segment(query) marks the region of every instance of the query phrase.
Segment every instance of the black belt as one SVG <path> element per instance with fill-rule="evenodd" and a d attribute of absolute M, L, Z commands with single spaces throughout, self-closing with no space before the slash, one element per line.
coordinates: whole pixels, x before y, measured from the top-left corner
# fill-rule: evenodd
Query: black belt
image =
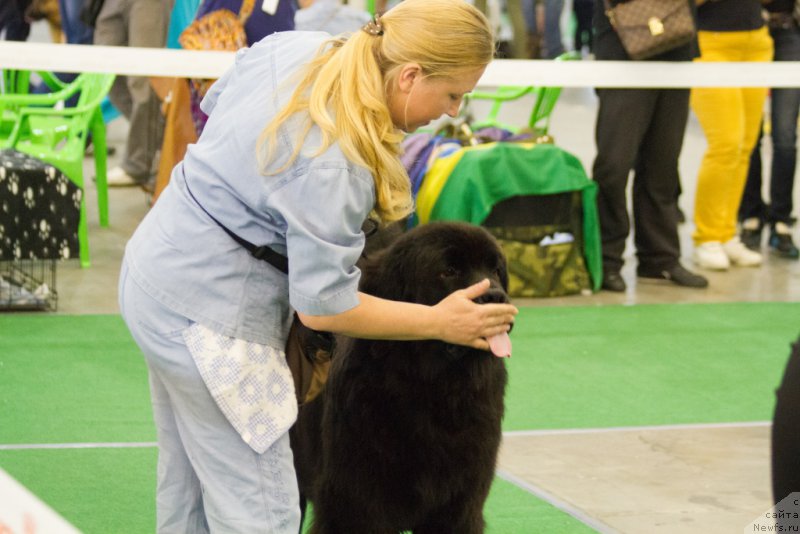
<path fill-rule="evenodd" d="M 186 185 L 186 189 L 190 196 L 199 207 L 221 228 L 233 239 L 247 250 L 249 251 L 252 256 L 259 260 L 265 261 L 281 272 L 288 275 L 288 258 L 284 255 L 276 251 L 267 245 L 257 246 L 239 236 L 225 226 L 206 210 L 200 202 L 196 198 L 189 187 L 188 180 L 184 172 L 184 181 Z"/>

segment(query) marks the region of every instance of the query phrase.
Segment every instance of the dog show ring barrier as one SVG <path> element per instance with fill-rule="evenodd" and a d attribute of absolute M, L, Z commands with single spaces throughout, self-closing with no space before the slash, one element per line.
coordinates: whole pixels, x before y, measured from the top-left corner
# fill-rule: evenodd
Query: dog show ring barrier
<path fill-rule="evenodd" d="M 489 64 L 477 87 L 497 87 L 502 85 L 624 88 L 748 87 L 800 87 L 800 61 L 763 62 L 666 62 L 644 61 L 595 61 L 556 62 L 549 60 L 516 60 L 498 59 Z M 68 72 L 100 72 L 135 76 L 205 78 L 218 78 L 233 64 L 235 52 L 202 51 L 25 42 L 0 41 L 0 64 L 5 68 Z"/>

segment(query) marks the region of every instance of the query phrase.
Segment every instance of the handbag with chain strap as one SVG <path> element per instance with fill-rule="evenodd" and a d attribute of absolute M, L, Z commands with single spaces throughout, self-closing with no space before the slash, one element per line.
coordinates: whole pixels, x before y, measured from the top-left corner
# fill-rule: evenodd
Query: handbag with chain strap
<path fill-rule="evenodd" d="M 611 5 L 610 0 L 604 0 L 607 15 L 625 50 L 632 60 L 646 59 L 686 44 L 694 39 L 698 31 L 687 0 L 631 0 Z"/>

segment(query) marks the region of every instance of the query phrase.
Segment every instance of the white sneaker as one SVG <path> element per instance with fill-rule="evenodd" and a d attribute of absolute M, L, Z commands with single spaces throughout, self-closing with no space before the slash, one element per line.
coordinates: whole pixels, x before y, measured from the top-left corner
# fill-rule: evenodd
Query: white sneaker
<path fill-rule="evenodd" d="M 711 270 L 727 270 L 730 266 L 730 260 L 723 247 L 722 243 L 715 241 L 698 244 L 694 250 L 693 261 L 699 267 Z"/>
<path fill-rule="evenodd" d="M 107 183 L 108 187 L 126 187 L 139 185 L 139 182 L 135 178 L 128 174 L 125 170 L 118 166 L 116 166 L 107 172 Z"/>
<path fill-rule="evenodd" d="M 760 266 L 762 262 L 762 255 L 749 249 L 743 244 L 738 236 L 737 236 L 721 245 L 731 264 L 746 267 L 753 267 Z"/>

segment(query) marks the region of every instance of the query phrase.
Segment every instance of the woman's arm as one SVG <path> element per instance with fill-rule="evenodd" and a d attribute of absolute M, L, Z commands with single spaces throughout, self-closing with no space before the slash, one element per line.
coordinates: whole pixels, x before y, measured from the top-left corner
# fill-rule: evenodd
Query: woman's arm
<path fill-rule="evenodd" d="M 483 294 L 489 287 L 489 280 L 484 281 L 453 293 L 434 306 L 386 300 L 359 292 L 360 305 L 339 314 L 326 316 L 314 316 L 297 313 L 304 325 L 315 330 L 328 331 L 361 338 L 410 340 L 425 339 L 436 339 L 489 351 L 488 338 L 508 331 L 518 311 L 512 304 L 477 304 L 472 300 Z"/>

